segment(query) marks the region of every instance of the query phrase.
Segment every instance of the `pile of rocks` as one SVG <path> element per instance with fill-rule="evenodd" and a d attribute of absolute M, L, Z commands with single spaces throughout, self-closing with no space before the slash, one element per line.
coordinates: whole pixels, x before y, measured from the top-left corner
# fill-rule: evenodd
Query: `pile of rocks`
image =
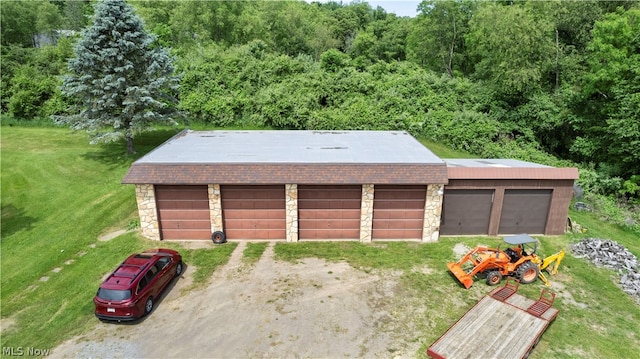
<path fill-rule="evenodd" d="M 640 304 L 640 265 L 636 256 L 631 253 L 623 246 L 614 241 L 607 239 L 589 238 L 581 241 L 571 246 L 571 250 L 577 258 L 587 258 L 597 266 L 609 268 L 618 272 L 620 276 L 620 285 L 624 291 L 633 297 Z"/>

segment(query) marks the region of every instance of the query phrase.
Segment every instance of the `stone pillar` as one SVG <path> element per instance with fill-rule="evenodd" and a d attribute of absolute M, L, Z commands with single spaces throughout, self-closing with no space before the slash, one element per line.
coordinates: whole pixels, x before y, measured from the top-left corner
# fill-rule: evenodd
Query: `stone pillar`
<path fill-rule="evenodd" d="M 224 230 L 223 225 L 222 207 L 221 200 L 220 184 L 208 184 L 208 194 L 210 214 L 211 228 L 211 233 Z"/>
<path fill-rule="evenodd" d="M 374 203 L 374 184 L 363 184 L 362 187 L 361 212 L 360 229 L 360 242 L 372 242 L 373 209 Z"/>
<path fill-rule="evenodd" d="M 435 184 L 433 185 L 428 185 L 427 188 L 424 216 L 422 241 L 429 242 L 437 241 L 439 237 L 439 230 L 441 218 L 443 200 L 444 188 L 444 184 Z"/>
<path fill-rule="evenodd" d="M 140 224 L 142 235 L 147 238 L 153 240 L 160 240 L 160 235 L 157 211 L 154 187 L 154 184 L 136 184 L 135 187 L 136 198 L 140 220 Z"/>
<path fill-rule="evenodd" d="M 297 184 L 285 184 L 285 202 L 286 207 L 285 211 L 286 219 L 286 242 L 298 242 L 298 197 Z"/>

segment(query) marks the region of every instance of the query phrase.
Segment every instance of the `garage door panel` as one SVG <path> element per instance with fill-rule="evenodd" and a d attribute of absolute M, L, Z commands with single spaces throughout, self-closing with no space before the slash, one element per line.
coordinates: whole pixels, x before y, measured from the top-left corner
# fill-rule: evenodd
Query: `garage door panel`
<path fill-rule="evenodd" d="M 264 240 L 282 240 L 285 236 L 285 230 L 260 230 L 238 229 L 233 229 L 224 232 L 227 234 L 227 237 L 231 237 L 238 240 L 249 240 L 253 239 Z"/>
<path fill-rule="evenodd" d="M 499 234 L 517 234 L 521 233 L 540 234 L 545 233 L 546 226 L 552 195 L 552 189 L 514 189 L 510 190 L 505 190 L 504 198 L 500 221 Z"/>
<path fill-rule="evenodd" d="M 169 220 L 163 222 L 163 229 L 168 230 L 196 230 L 206 228 L 207 238 L 210 234 L 208 227 L 210 229 L 210 224 L 209 220 L 204 221 L 184 220 L 183 221 L 177 220 Z"/>
<path fill-rule="evenodd" d="M 424 210 L 378 210 L 374 209 L 374 218 L 377 220 L 385 220 L 383 219 L 392 220 L 398 220 L 400 221 L 406 219 L 410 220 L 415 219 L 422 221 L 424 216 Z"/>
<path fill-rule="evenodd" d="M 164 200 L 159 208 L 170 210 L 209 210 L 209 204 L 208 200 L 206 201 L 190 201 Z"/>
<path fill-rule="evenodd" d="M 260 219 L 285 220 L 285 215 L 284 211 L 280 210 L 266 210 L 262 211 L 248 210 L 227 210 L 224 212 L 224 216 L 227 220 Z"/>
<path fill-rule="evenodd" d="M 225 209 L 230 210 L 254 210 L 281 209 L 281 202 L 284 202 L 284 199 L 281 200 L 277 199 L 247 200 L 249 199 L 240 200 L 236 199 L 232 200 L 228 199 L 225 202 Z"/>
<path fill-rule="evenodd" d="M 489 226 L 494 190 L 490 189 L 465 190 L 451 189 L 445 189 L 443 203 L 443 209 L 441 219 L 440 233 L 447 235 L 463 235 L 488 234 Z"/>
<path fill-rule="evenodd" d="M 378 201 L 373 209 L 382 210 L 423 210 L 425 201 L 424 199 L 420 200 L 401 200 L 394 202 L 384 202 Z"/>
<path fill-rule="evenodd" d="M 208 191 L 208 186 L 172 186 L 156 185 L 155 190 L 156 202 L 159 220 L 159 226 L 161 239 L 200 239 L 205 240 L 210 239 L 211 231 Z"/>
<path fill-rule="evenodd" d="M 203 190 L 207 190 L 207 186 L 169 186 L 157 185 L 156 188 L 156 200 L 167 201 L 183 201 L 194 200 L 198 201 L 203 199 Z"/>
<path fill-rule="evenodd" d="M 361 186 L 330 186 L 298 185 L 298 200 L 299 236 L 300 240 L 311 239 L 358 239 L 360 228 Z"/>
<path fill-rule="evenodd" d="M 205 230 L 201 229 L 161 229 L 161 235 L 163 239 L 171 239 L 194 240 L 210 240 L 211 233 L 209 229 Z"/>
<path fill-rule="evenodd" d="M 209 211 L 195 211 L 181 210 L 163 209 L 158 210 L 159 215 L 165 222 L 171 220 L 203 220 L 210 221 L 210 216 Z"/>
<path fill-rule="evenodd" d="M 286 235 L 285 227 L 286 221 L 284 185 L 221 185 L 221 194 L 224 229 L 228 239 L 284 239 Z"/>
<path fill-rule="evenodd" d="M 384 185 L 375 185 L 374 190 L 373 229 L 372 234 L 372 239 L 420 239 L 422 235 L 424 215 L 424 210 L 426 194 L 426 186 L 422 185 L 414 186 Z"/>
<path fill-rule="evenodd" d="M 361 201 L 360 199 L 354 200 L 342 200 L 344 199 L 326 200 L 322 199 L 322 200 L 313 199 L 301 200 L 299 199 L 298 203 L 299 209 L 304 210 L 308 209 L 312 210 L 333 209 L 343 209 L 360 208 Z"/>
<path fill-rule="evenodd" d="M 359 229 L 346 229 L 340 230 L 340 238 L 336 237 L 336 229 L 318 229 L 306 230 L 300 229 L 299 233 L 301 239 L 305 238 L 306 239 L 330 240 L 333 239 L 354 239 L 354 240 L 359 238 Z"/>
<path fill-rule="evenodd" d="M 422 230 L 418 230 L 412 229 L 411 230 L 405 229 L 374 229 L 373 232 L 381 238 L 392 239 L 416 238 L 420 238 L 422 235 Z"/>
<path fill-rule="evenodd" d="M 314 185 L 301 185 L 298 187 L 299 193 L 299 200 L 303 200 L 323 199 L 327 200 L 340 199 L 351 199 L 360 200 L 361 196 L 361 186 L 357 185 L 340 185 L 336 186 Z"/>
<path fill-rule="evenodd" d="M 415 230 L 421 232 L 423 228 L 421 228 L 423 221 L 414 219 L 414 220 L 408 219 L 404 221 L 378 221 L 374 223 L 372 227 L 374 230 L 379 229 L 386 229 L 407 230 Z"/>

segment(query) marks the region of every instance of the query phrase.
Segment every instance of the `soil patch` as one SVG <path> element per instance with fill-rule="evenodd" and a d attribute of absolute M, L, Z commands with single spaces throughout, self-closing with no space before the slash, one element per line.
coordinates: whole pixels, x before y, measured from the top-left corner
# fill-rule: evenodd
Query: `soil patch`
<path fill-rule="evenodd" d="M 181 277 L 149 317 L 135 324 L 127 325 L 96 322 L 95 328 L 89 333 L 65 342 L 53 351 L 51 357 L 187 357 L 191 358 L 292 357 L 324 358 L 333 357 L 396 358 L 415 357 L 422 343 L 416 339 L 414 318 L 421 311 L 419 298 L 401 295 L 400 272 L 377 271 L 369 274 L 352 268 L 346 262 L 331 263 L 315 258 L 308 258 L 295 264 L 273 260 L 273 242 L 269 245 L 259 261 L 251 265 L 243 264 L 241 255 L 247 243 L 240 243 L 227 264 L 215 274 L 206 288 L 182 292 L 190 282 Z M 188 277 L 193 268 L 187 268 L 183 277 Z"/>

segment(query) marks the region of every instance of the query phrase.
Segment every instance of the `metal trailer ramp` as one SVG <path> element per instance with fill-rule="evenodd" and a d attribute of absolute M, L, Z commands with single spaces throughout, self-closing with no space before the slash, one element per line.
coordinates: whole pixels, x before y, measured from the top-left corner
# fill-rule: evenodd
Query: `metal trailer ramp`
<path fill-rule="evenodd" d="M 438 339 L 427 349 L 427 356 L 436 359 L 454 358 L 483 359 L 493 358 L 498 359 L 527 358 L 544 332 L 560 311 L 552 307 L 555 294 L 543 289 L 539 300 L 532 300 L 516 293 L 519 284 L 514 280 L 509 280 L 504 287 L 496 288 L 478 302 Z"/>

